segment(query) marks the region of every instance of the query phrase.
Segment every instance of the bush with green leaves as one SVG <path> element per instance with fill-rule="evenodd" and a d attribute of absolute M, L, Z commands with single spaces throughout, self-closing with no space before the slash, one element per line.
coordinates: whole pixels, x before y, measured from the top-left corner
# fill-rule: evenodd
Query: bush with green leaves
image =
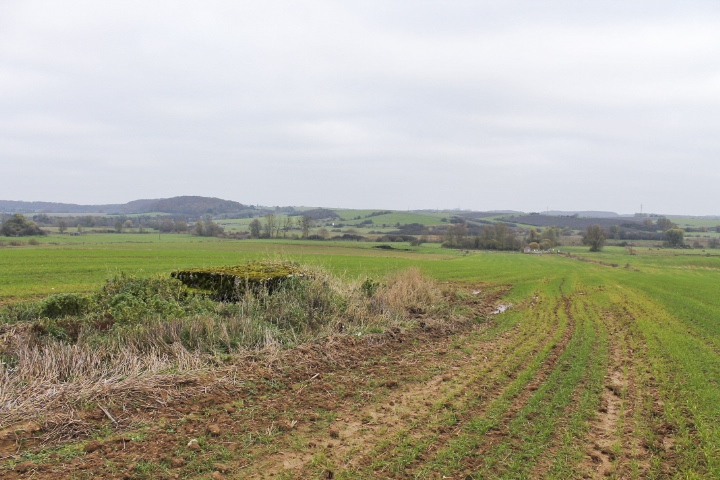
<path fill-rule="evenodd" d="M 47 234 L 42 230 L 32 221 L 28 220 L 21 214 L 15 214 L 0 224 L 0 234 L 5 236 L 14 237 L 21 236 L 44 235 Z"/>
<path fill-rule="evenodd" d="M 96 351 L 120 352 L 127 348 L 139 352 L 153 352 L 166 358 L 178 356 L 178 348 L 194 354 L 224 354 L 265 345 L 289 345 L 335 330 L 340 323 L 343 329 L 360 329 L 392 324 L 403 319 L 410 312 L 427 311 L 439 302 L 433 295 L 437 288 L 422 279 L 419 271 L 410 270 L 398 276 L 390 276 L 384 283 L 368 278 L 364 282 L 340 280 L 318 269 L 304 269 L 302 276 L 284 275 L 282 282 L 267 284 L 260 283 L 232 302 L 220 301 L 214 296 L 199 293 L 173 278 L 153 277 L 145 278 L 121 274 L 109 279 L 95 294 L 58 294 L 39 301 L 12 305 L 0 310 L 0 322 L 25 324 L 33 337 L 28 337 L 28 345 L 49 345 L 54 341 L 90 348 Z"/>
<path fill-rule="evenodd" d="M 50 318 L 58 318 L 70 315 L 83 315 L 89 312 L 93 304 L 93 299 L 91 296 L 82 294 L 57 294 L 49 297 L 41 302 L 39 315 Z"/>

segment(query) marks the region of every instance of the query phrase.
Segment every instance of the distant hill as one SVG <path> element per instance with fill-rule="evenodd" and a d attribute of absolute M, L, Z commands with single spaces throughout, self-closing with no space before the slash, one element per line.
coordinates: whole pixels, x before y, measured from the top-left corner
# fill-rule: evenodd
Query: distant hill
<path fill-rule="evenodd" d="M 207 213 L 214 214 L 221 214 L 237 212 L 245 208 L 241 203 L 237 202 L 210 197 L 192 196 L 182 196 L 170 198 L 153 200 L 137 200 L 129 203 L 124 206 L 125 209 L 132 210 L 125 213 L 138 213 L 159 212 L 175 214 L 180 214 L 199 215 Z"/>
<path fill-rule="evenodd" d="M 515 215 L 502 218 L 499 220 L 519 224 L 532 225 L 541 227 L 554 226 L 562 228 L 566 227 L 577 230 L 583 230 L 592 225 L 600 225 L 607 228 L 613 225 L 623 225 L 631 228 L 637 226 L 642 225 L 642 221 L 637 219 L 620 217 L 584 217 L 573 215 L 568 215 L 554 216 L 542 214 L 536 214 L 532 215 Z"/>
<path fill-rule="evenodd" d="M 108 210 L 101 210 L 101 207 L 110 207 L 110 205 L 105 206 L 93 205 L 83 205 L 48 202 L 30 202 L 20 201 L 0 200 L 0 212 L 7 213 L 106 213 Z M 120 207 L 115 204 L 115 208 Z"/>
<path fill-rule="evenodd" d="M 293 213 L 290 215 L 297 216 L 301 215 L 306 216 L 314 220 L 341 218 L 335 211 L 329 209 L 323 208 L 317 208 L 315 209 L 308 210 L 301 212 Z"/>
<path fill-rule="evenodd" d="M 240 211 L 246 208 L 241 203 L 212 197 L 192 196 L 180 196 L 171 198 L 157 199 L 144 199 L 132 201 L 125 204 L 87 205 L 46 202 L 31 202 L 0 200 L 0 212 L 9 213 L 70 213 L 74 214 L 93 213 L 118 214 L 136 214 L 156 212 L 175 214 L 200 215 L 207 213 L 214 214 L 226 214 Z"/>
<path fill-rule="evenodd" d="M 540 212 L 540 215 L 557 216 L 565 216 L 576 215 L 580 217 L 603 218 L 611 218 L 620 216 L 616 212 L 602 211 L 546 211 L 544 212 Z"/>

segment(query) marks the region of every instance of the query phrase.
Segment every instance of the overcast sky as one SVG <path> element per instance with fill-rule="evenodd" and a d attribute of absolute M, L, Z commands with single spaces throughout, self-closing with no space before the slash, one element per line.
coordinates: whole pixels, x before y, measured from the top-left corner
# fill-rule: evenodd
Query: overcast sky
<path fill-rule="evenodd" d="M 674 214 L 720 214 L 720 1 L 614 0 L 594 1 L 493 0 L 159 1 L 0 0 L 0 199 L 98 204 L 183 195 L 213 196 L 249 204 L 402 209 L 437 208 L 541 210 L 608 210 L 620 213 L 647 212 Z"/>

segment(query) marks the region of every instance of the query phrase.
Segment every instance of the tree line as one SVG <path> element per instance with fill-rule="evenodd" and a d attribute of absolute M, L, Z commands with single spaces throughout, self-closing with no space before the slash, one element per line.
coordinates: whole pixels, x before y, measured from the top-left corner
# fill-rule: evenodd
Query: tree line
<path fill-rule="evenodd" d="M 476 233 L 470 234 L 466 223 L 455 223 L 447 227 L 442 247 L 450 248 L 494 250 L 511 251 L 517 251 L 528 245 L 536 249 L 550 249 L 559 245 L 560 230 L 555 227 L 546 227 L 540 232 L 533 228 L 529 229 L 524 236 L 520 235 L 518 230 L 505 223 L 500 222 L 490 225 L 486 225 L 473 229 Z"/>
<path fill-rule="evenodd" d="M 609 236 L 616 239 L 628 238 L 620 235 L 621 231 L 617 226 L 611 226 L 608 233 L 601 225 L 592 225 L 587 227 L 582 239 L 583 244 L 590 246 L 590 251 L 596 252 L 602 250 Z M 685 231 L 672 222 L 663 218 L 658 219 L 658 225 L 666 229 L 660 234 L 652 234 L 652 238 L 644 238 L 642 239 L 661 240 L 669 247 L 678 248 L 685 246 L 684 237 Z"/>
<path fill-rule="evenodd" d="M 251 238 L 286 238 L 291 230 L 298 228 L 301 232 L 302 238 L 307 239 L 310 235 L 310 231 L 314 224 L 313 219 L 307 215 L 303 215 L 294 217 L 288 216 L 280 218 L 271 213 L 263 217 L 264 223 L 257 218 L 253 219 L 249 224 Z"/>

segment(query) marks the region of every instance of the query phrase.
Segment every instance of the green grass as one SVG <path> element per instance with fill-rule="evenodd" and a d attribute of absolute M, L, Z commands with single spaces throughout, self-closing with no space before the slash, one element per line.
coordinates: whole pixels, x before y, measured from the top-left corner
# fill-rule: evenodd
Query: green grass
<path fill-rule="evenodd" d="M 355 276 L 380 275 L 418 263 L 425 264 L 452 257 L 454 252 L 432 246 L 411 247 L 403 245 L 412 251 L 381 251 L 371 248 L 377 244 L 370 242 L 323 242 L 283 240 L 236 240 L 196 237 L 189 235 L 167 234 L 160 235 L 112 234 L 94 234 L 80 237 L 48 236 L 39 246 L 12 247 L 0 248 L 0 302 L 4 301 L 63 292 L 84 292 L 93 290 L 105 280 L 121 272 L 146 275 L 167 274 L 174 270 L 231 265 L 256 260 L 290 260 L 322 266 L 333 271 Z"/>
<path fill-rule="evenodd" d="M 447 214 L 419 213 L 396 211 L 380 215 L 367 216 L 377 211 L 369 210 L 335 210 L 342 219 L 342 223 L 354 223 L 361 222 L 365 220 L 372 220 L 374 226 L 380 226 L 384 224 L 393 227 L 399 223 L 401 225 L 416 223 L 423 225 L 437 225 L 442 224 L 441 219 L 451 216 Z M 362 218 L 356 219 L 357 215 Z"/>
<path fill-rule="evenodd" d="M 613 361 L 611 345 L 621 346 L 630 360 L 623 364 L 623 375 L 634 379 L 638 398 L 621 398 L 620 407 L 630 414 L 621 418 L 617 430 L 629 429 L 651 451 L 647 466 L 634 459 L 627 467 L 628 476 L 720 478 L 720 294 L 720 251 L 636 248 L 633 256 L 622 247 L 606 247 L 602 253 L 590 254 L 585 247 L 561 247 L 565 251 L 591 261 L 585 262 L 564 256 L 475 251 L 465 257 L 431 244 L 406 251 L 376 250 L 368 242 L 304 242 L 287 240 L 241 241 L 196 238 L 188 235 L 135 235 L 109 234 L 74 237 L 50 235 L 37 246 L 0 248 L 0 302 L 63 292 L 90 291 L 119 271 L 137 274 L 167 273 L 176 269 L 229 265 L 251 260 L 280 259 L 321 266 L 335 273 L 363 279 L 414 266 L 440 281 L 466 284 L 475 287 L 509 285 L 504 301 L 515 306 L 499 317 L 475 339 L 491 342 L 510 334 L 513 339 L 491 370 L 478 369 L 474 377 L 463 379 L 469 385 L 501 381 L 501 393 L 494 399 L 472 398 L 470 389 L 438 400 L 436 418 L 398 430 L 386 443 L 376 445 L 374 464 L 359 472 L 338 472 L 339 478 L 368 475 L 381 467 L 392 473 L 411 473 L 422 478 L 434 475 L 519 478 L 532 477 L 540 467 L 545 478 L 576 478 L 584 475 L 582 444 L 597 413 L 607 371 Z M 451 423 L 459 429 L 454 438 L 441 440 L 436 430 Z M 675 446 L 669 453 L 662 448 L 661 426 L 669 431 Z M 507 435 L 489 447 L 487 432 L 500 427 Z M 152 476 L 154 465 L 142 465 L 138 475 Z M 527 388 L 540 374 L 543 380 L 534 391 Z M 326 458 L 316 457 L 317 466 L 325 468 Z M 616 443 L 614 449 L 639 448 Z M 554 354 L 553 345 L 561 343 L 563 348 Z M 439 410 L 444 403 L 452 405 L 449 411 Z M 473 457 L 482 448 L 482 459 Z M 615 268 L 597 262 L 620 265 Z"/>

